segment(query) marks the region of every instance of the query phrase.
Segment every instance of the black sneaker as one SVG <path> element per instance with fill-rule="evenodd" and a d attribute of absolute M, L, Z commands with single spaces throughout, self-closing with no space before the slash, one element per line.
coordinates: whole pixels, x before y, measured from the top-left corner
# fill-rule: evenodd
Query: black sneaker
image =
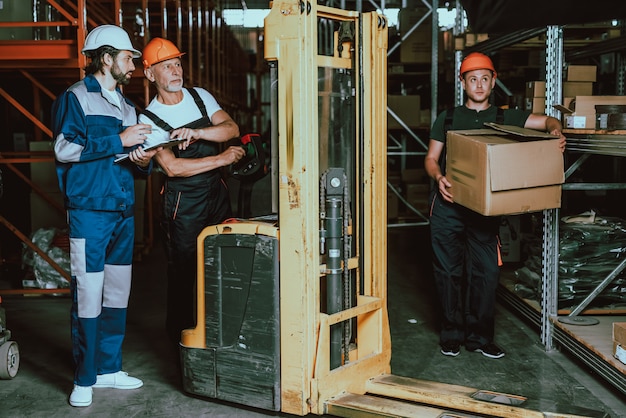
<path fill-rule="evenodd" d="M 445 343 L 441 345 L 441 352 L 443 355 L 455 357 L 459 355 L 460 353 L 460 344 L 458 343 Z"/>
<path fill-rule="evenodd" d="M 497 359 L 502 358 L 505 354 L 496 344 L 492 342 L 485 345 L 474 350 L 472 351 L 481 353 L 485 356 L 493 359 Z"/>

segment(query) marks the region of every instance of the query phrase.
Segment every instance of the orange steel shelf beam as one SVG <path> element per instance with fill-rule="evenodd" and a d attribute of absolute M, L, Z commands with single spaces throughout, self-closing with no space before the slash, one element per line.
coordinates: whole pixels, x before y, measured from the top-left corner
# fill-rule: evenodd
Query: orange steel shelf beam
<path fill-rule="evenodd" d="M 43 132 L 52 138 L 52 131 L 46 126 L 42 122 L 26 109 L 16 100 L 4 90 L 5 89 L 0 88 L 0 96 L 4 97 L 11 104 L 25 116 Z"/>
<path fill-rule="evenodd" d="M 75 41 L 69 40 L 12 40 L 10 41 L 0 41 L 0 62 L 9 61 L 9 65 L 15 68 L 16 66 L 14 61 L 19 60 L 34 60 L 39 61 L 38 66 L 41 66 L 41 60 L 57 59 L 58 60 L 68 60 L 69 66 L 78 67 L 77 50 L 77 45 Z"/>
<path fill-rule="evenodd" d="M 2 23 L 2 27 L 52 27 L 63 26 L 65 27 L 73 25 L 70 22 L 64 21 L 55 21 L 35 22 L 27 21 L 23 22 L 13 21 L 6 21 Z"/>
<path fill-rule="evenodd" d="M 54 159 L 51 153 L 38 152 L 30 152 L 34 155 L 41 155 L 37 158 L 32 157 L 24 158 L 6 158 L 5 155 L 10 153 L 0 154 L 0 164 L 4 164 L 8 168 L 19 178 L 21 179 L 36 193 L 62 215 L 65 215 L 65 209 L 55 201 L 41 188 L 14 166 L 13 164 L 18 163 L 52 162 Z M 19 155 L 21 154 L 15 153 Z"/>

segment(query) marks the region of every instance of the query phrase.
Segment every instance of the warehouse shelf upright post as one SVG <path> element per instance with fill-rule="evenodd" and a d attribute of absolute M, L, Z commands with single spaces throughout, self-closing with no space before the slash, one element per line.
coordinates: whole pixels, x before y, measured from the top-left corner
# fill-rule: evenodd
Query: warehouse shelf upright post
<path fill-rule="evenodd" d="M 543 210 L 542 268 L 541 340 L 548 351 L 553 349 L 553 326 L 550 319 L 557 315 L 558 292 L 559 226 L 559 209 Z M 560 120 L 560 113 L 553 105 L 560 104 L 562 95 L 563 41 L 563 28 L 556 26 L 549 26 L 546 31 L 546 106 L 545 113 Z"/>

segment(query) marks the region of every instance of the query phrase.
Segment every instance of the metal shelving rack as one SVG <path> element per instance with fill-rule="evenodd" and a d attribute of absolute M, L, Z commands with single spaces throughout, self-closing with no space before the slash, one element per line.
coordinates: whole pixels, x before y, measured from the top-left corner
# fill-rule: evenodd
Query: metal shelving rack
<path fill-rule="evenodd" d="M 106 1 L 78 0 L 59 2 L 50 0 L 40 2 L 52 11 L 45 21 L 0 21 L 0 30 L 20 30 L 35 34 L 27 39 L 0 39 L 0 72 L 3 76 L 0 85 L 0 100 L 6 101 L 11 109 L 25 118 L 25 122 L 17 118 L 11 119 L 5 128 L 5 141 L 16 131 L 19 123 L 27 123 L 29 127 L 19 128 L 32 135 L 33 142 L 49 142 L 52 135 L 46 115 L 57 93 L 81 78 L 86 59 L 81 52 L 87 31 L 100 24 L 111 23 L 124 27 L 129 33 L 135 46 L 141 49 L 151 36 L 161 36 L 169 38 L 185 51 L 186 84 L 205 86 L 242 126 L 249 124 L 247 115 L 252 113 L 247 105 L 248 97 L 245 80 L 249 55 L 240 46 L 230 28 L 224 24 L 221 14 L 221 2 L 166 2 L 162 0 L 110 0 Z M 19 164 L 51 163 L 55 159 L 51 151 L 1 151 L 0 156 L 0 167 L 5 168 L 5 186 L 7 173 L 19 179 L 56 213 L 64 214 L 64 208 L 50 196 L 50 191 L 40 187 L 18 168 Z M 0 214 L 0 228 L 5 229 L 40 256 L 69 282 L 69 273 L 31 242 L 25 227 Z M 140 107 L 148 103 L 154 92 L 150 93 L 150 86 L 138 64 L 133 79 L 125 89 L 125 95 Z M 134 243 L 141 253 L 151 250 L 154 241 L 152 200 L 148 200 L 145 209 L 147 221 L 144 236 L 136 236 L 142 241 Z M 69 288 L 55 289 L 0 289 L 1 294 L 52 293 L 69 293 Z M 37 7 L 25 1 L 14 2 L 13 7 L 36 8 L 28 12 L 33 15 Z M 152 176 L 145 181 L 146 196 L 152 196 Z M 137 17 L 142 17 L 141 31 L 136 33 L 135 26 Z M 49 39 L 39 35 L 47 31 L 56 33 Z M 4 263 L 0 253 L 0 266 Z"/>
<path fill-rule="evenodd" d="M 539 311 L 506 289 L 499 289 L 499 294 L 508 305 L 537 326 L 540 330 L 541 340 L 547 351 L 556 349 L 556 343 L 591 369 L 620 391 L 626 394 L 626 375 L 609 359 L 602 355 L 583 337 L 576 334 L 572 327 L 565 326 L 559 321 L 558 304 L 559 228 L 560 209 L 543 210 L 542 265 L 542 295 L 541 306 Z M 552 106 L 560 103 L 562 94 L 562 70 L 565 59 L 579 58 L 593 50 L 587 47 L 565 54 L 563 47 L 563 26 L 549 26 L 528 31 L 521 31 L 507 36 L 505 40 L 476 45 L 472 50 L 495 51 L 498 45 L 511 45 L 542 33 L 546 32 L 546 114 L 560 119 L 560 112 Z M 573 317 L 582 312 L 586 305 L 601 291 L 601 287 L 613 278 L 626 266 L 622 263 L 568 316 Z M 602 47 L 595 49 L 596 53 L 612 52 L 626 49 L 623 42 L 611 40 L 602 43 Z M 624 53 L 619 58 L 617 80 L 618 94 L 624 94 Z M 580 164 L 575 163 L 571 168 L 570 173 Z M 574 189 L 565 184 L 564 191 Z M 590 155 L 583 153 L 583 160 Z M 610 334 L 605 337 L 610 338 Z"/>
<path fill-rule="evenodd" d="M 543 227 L 542 246 L 542 274 L 541 305 L 539 309 L 530 305 L 503 286 L 498 289 L 499 296 L 513 309 L 527 319 L 539 329 L 542 343 L 548 351 L 556 349 L 557 343 L 620 391 L 626 394 L 626 376 L 612 360 L 585 341 L 585 337 L 576 334 L 572 326 L 567 326 L 559 321 L 558 302 L 559 229 L 560 209 L 544 210 L 542 216 Z M 488 54 L 530 39 L 545 33 L 546 71 L 546 114 L 560 119 L 560 112 L 552 106 L 561 103 L 562 91 L 562 70 L 565 62 L 607 53 L 626 50 L 626 39 L 624 35 L 570 50 L 565 54 L 563 26 L 549 26 L 545 27 L 517 31 L 504 36 L 482 42 L 464 50 L 465 53 L 480 51 Z M 621 262 L 578 307 L 572 311 L 572 317 L 582 312 L 588 302 L 601 291 L 601 287 L 614 278 L 626 265 Z M 626 72 L 625 53 L 617 56 L 617 94 L 623 95 L 625 90 L 624 76 Z M 566 173 L 566 177 L 590 155 L 584 152 L 582 156 Z M 567 191 L 581 185 L 565 184 L 562 190 Z M 459 82 L 457 103 L 462 104 L 462 94 Z M 461 57 L 459 53 L 456 60 L 457 75 Z M 610 339 L 610 333 L 605 337 Z"/>
<path fill-rule="evenodd" d="M 388 51 L 388 57 L 421 25 L 430 17 L 432 32 L 430 79 L 431 85 L 431 121 L 435 118 L 437 113 L 438 93 L 438 72 L 439 28 L 437 10 L 439 6 L 438 0 L 420 0 L 429 11 L 418 22 L 403 34 L 401 39 L 398 43 L 391 45 Z M 405 166 L 406 157 L 413 156 L 425 157 L 428 147 L 428 139 L 424 140 L 413 130 L 403 120 L 388 107 L 387 111 L 389 116 L 395 119 L 404 129 L 402 138 L 398 138 L 388 131 L 388 141 L 387 156 L 401 157 L 401 167 Z M 418 219 L 413 222 L 406 222 L 388 223 L 388 228 L 404 227 L 425 226 L 429 224 L 428 217 L 409 203 L 389 180 L 387 184 L 389 190 L 396 195 L 399 199 Z M 407 138 L 418 144 L 418 151 L 407 151 Z M 384 11 L 384 1 L 379 8 Z M 407 6 L 404 1 L 403 7 Z"/>

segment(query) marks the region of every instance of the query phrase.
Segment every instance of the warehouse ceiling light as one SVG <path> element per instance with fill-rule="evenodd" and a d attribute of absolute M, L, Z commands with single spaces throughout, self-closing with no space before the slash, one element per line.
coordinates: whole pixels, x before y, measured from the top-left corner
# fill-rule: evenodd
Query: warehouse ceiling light
<path fill-rule="evenodd" d="M 262 9 L 235 8 L 231 9 L 223 9 L 222 14 L 224 20 L 227 25 L 236 27 L 257 28 L 263 27 L 265 18 L 269 13 L 270 9 Z M 448 29 L 453 27 L 455 22 L 456 11 L 445 8 L 437 8 L 439 25 L 440 28 Z M 398 14 L 400 9 L 396 8 L 388 8 L 383 11 L 378 10 L 378 12 L 386 16 L 390 27 L 398 25 Z"/>

